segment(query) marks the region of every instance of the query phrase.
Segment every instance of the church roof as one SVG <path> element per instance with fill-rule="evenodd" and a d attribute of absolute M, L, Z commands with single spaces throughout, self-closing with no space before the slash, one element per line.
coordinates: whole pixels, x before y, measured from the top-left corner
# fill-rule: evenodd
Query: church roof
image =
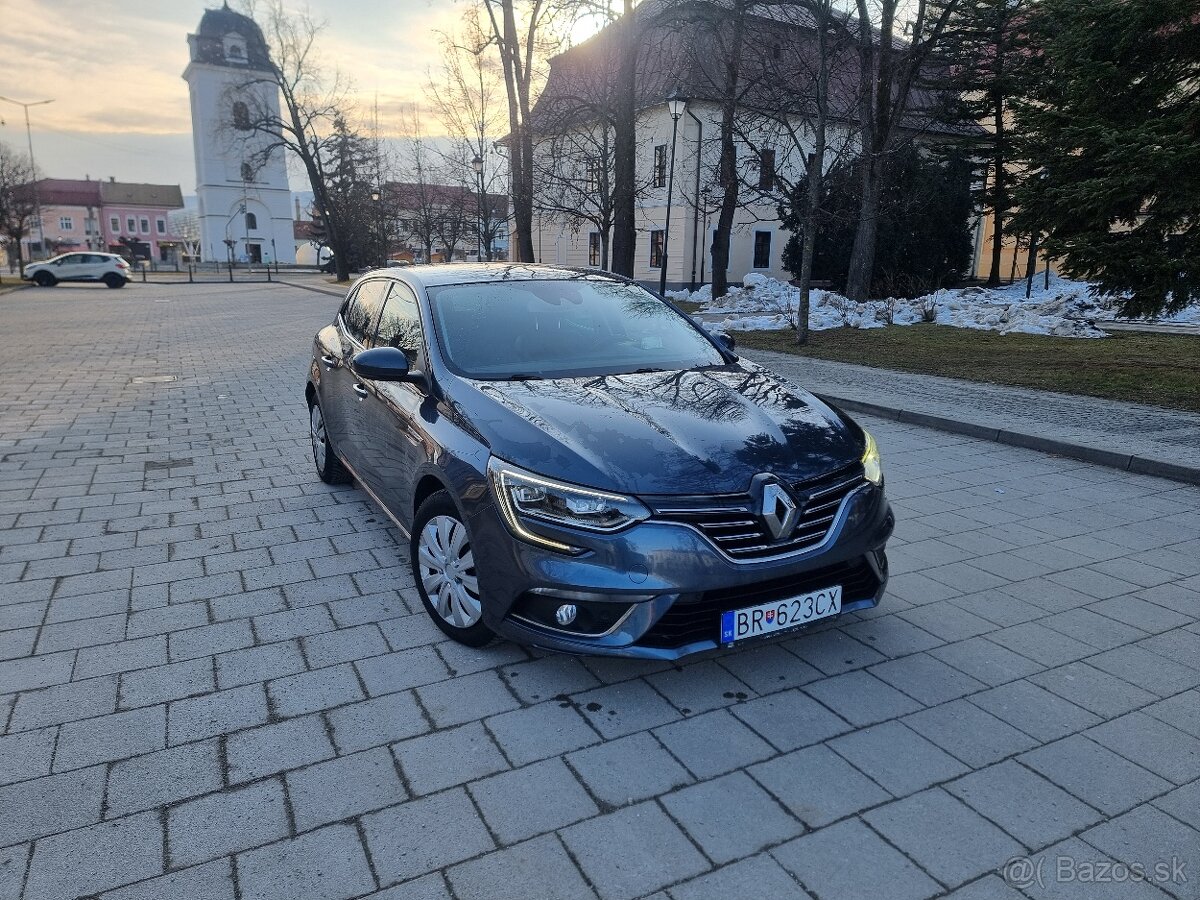
<path fill-rule="evenodd" d="M 193 61 L 239 68 L 270 69 L 270 57 L 268 48 L 261 29 L 252 18 L 232 10 L 226 2 L 221 8 L 205 10 L 195 34 L 189 35 Z M 244 39 L 246 47 L 246 62 L 232 61 L 226 56 L 225 39 L 229 34 L 236 34 Z"/>
<path fill-rule="evenodd" d="M 115 205 L 141 207 L 158 207 L 170 209 L 182 208 L 184 205 L 180 186 L 142 183 L 129 183 L 109 181 L 100 183 L 100 193 L 105 205 Z"/>

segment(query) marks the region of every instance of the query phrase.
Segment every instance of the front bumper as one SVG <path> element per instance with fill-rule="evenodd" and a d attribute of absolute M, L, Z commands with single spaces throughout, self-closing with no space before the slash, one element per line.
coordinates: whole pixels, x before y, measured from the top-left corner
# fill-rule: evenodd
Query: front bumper
<path fill-rule="evenodd" d="M 491 501 L 478 505 L 471 519 L 473 543 L 485 596 L 484 617 L 490 627 L 505 638 L 555 651 L 668 660 L 718 648 L 720 613 L 796 595 L 835 584 L 843 584 L 843 613 L 873 607 L 880 601 L 888 579 L 884 547 L 894 527 L 894 517 L 881 488 L 865 483 L 844 499 L 823 543 L 808 550 L 774 558 L 734 561 L 697 530 L 684 524 L 649 520 L 614 535 L 582 535 L 579 531 L 539 527 L 546 535 L 587 549 L 581 556 L 570 556 L 542 549 L 512 537 Z M 617 604 L 612 627 L 593 636 L 575 634 L 550 622 L 527 615 L 530 596 L 553 597 L 561 592 L 564 604 L 583 597 L 589 604 Z"/>

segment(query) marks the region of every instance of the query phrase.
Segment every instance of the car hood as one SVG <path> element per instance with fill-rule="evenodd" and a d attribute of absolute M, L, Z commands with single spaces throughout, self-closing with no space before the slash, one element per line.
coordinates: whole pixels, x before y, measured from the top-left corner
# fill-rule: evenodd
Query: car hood
<path fill-rule="evenodd" d="M 578 484 L 636 494 L 730 493 L 747 490 L 754 475 L 769 471 L 791 481 L 816 476 L 861 458 L 863 438 L 824 403 L 761 367 L 743 360 L 726 366 L 696 370 L 508 382 L 459 379 L 450 399 L 489 445 L 494 455 L 539 473 Z"/>

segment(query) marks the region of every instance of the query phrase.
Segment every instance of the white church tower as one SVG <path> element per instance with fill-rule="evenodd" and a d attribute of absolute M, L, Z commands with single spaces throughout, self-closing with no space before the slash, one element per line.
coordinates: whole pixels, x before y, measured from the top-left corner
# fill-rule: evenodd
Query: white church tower
<path fill-rule="evenodd" d="M 264 114 L 279 117 L 279 93 L 270 77 L 269 51 L 259 26 L 251 19 L 230 9 L 227 3 L 220 9 L 206 10 L 195 34 L 188 35 L 190 60 L 183 77 L 189 84 L 201 239 L 201 258 L 208 261 L 264 262 L 295 263 L 291 194 L 283 148 L 274 149 L 264 163 L 254 152 L 267 144 L 269 139 L 249 129 L 250 122 Z"/>

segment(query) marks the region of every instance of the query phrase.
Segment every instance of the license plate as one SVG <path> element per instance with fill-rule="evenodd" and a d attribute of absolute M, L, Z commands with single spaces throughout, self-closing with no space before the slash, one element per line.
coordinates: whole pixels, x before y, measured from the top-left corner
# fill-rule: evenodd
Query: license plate
<path fill-rule="evenodd" d="M 722 613 L 720 643 L 728 644 L 788 629 L 839 614 L 842 603 L 842 586 L 836 585 L 787 599 Z"/>

